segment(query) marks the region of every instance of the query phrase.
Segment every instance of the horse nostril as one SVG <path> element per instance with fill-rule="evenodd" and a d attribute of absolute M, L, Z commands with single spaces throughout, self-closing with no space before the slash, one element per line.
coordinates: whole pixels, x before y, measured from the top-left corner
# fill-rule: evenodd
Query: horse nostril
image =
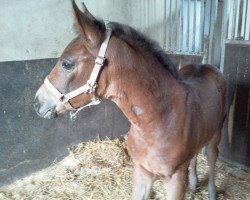
<path fill-rule="evenodd" d="M 35 98 L 34 108 L 36 112 L 37 111 L 38 111 L 40 107 L 40 104 L 37 98 Z"/>

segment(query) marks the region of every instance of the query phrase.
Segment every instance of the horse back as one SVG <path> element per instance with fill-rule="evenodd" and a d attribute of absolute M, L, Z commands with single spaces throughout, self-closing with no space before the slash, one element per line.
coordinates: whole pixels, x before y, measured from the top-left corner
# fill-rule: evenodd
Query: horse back
<path fill-rule="evenodd" d="M 189 95 L 189 102 L 190 106 L 194 104 L 199 107 L 200 111 L 199 114 L 194 112 L 194 117 L 203 120 L 204 127 L 203 128 L 209 132 L 212 132 L 221 129 L 226 112 L 226 87 L 225 80 L 221 72 L 216 68 L 208 64 L 204 65 L 198 65 L 190 64 L 180 69 L 179 73 L 181 77 L 183 85 L 184 85 L 186 90 Z"/>

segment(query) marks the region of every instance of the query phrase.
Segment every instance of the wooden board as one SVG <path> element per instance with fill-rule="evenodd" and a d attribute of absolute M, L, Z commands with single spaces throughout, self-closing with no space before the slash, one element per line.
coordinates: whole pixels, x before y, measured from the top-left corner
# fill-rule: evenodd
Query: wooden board
<path fill-rule="evenodd" d="M 226 44 L 225 52 L 224 69 L 224 75 L 226 76 L 228 89 L 229 115 L 226 122 L 224 127 L 222 139 L 220 147 L 220 152 L 222 156 L 234 162 L 237 162 L 246 166 L 250 167 L 250 104 L 250 45 L 242 44 L 244 43 L 238 44 L 232 43 L 234 44 Z"/>

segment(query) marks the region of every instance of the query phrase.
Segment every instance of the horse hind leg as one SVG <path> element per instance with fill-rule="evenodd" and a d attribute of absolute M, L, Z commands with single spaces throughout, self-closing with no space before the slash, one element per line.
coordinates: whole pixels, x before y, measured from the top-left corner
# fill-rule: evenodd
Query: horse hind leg
<path fill-rule="evenodd" d="M 155 178 L 155 176 L 138 165 L 137 164 L 134 166 L 133 177 L 133 187 L 132 200 L 147 200 L 149 197 L 152 185 Z"/>
<path fill-rule="evenodd" d="M 209 142 L 207 146 L 207 160 L 209 168 L 208 170 L 209 180 L 208 186 L 209 198 L 210 200 L 214 200 L 216 199 L 216 195 L 215 178 L 215 165 L 218 155 L 218 147 L 220 140 L 221 134 L 221 130 L 217 131 L 213 137 Z"/>
<path fill-rule="evenodd" d="M 192 159 L 190 163 L 189 170 L 189 183 L 190 189 L 194 192 L 196 189 L 198 180 L 197 175 L 197 155 L 195 155 Z"/>

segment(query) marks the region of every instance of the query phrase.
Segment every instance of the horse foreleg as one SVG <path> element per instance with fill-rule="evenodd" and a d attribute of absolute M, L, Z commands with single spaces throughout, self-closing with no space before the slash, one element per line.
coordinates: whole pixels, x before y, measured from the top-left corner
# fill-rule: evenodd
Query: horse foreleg
<path fill-rule="evenodd" d="M 197 190 L 196 189 L 198 180 L 197 175 L 197 166 L 196 168 L 197 162 L 197 155 L 195 155 L 191 161 L 190 163 L 189 174 L 189 181 L 190 189 L 193 191 Z"/>
<path fill-rule="evenodd" d="M 165 180 L 164 181 L 166 185 L 167 195 L 167 199 L 170 200 L 181 200 L 184 198 L 187 185 L 188 173 L 188 169 L 184 169 L 176 171 L 176 172 L 169 178 Z"/>
<path fill-rule="evenodd" d="M 216 132 L 212 139 L 210 141 L 207 146 L 207 158 L 209 169 L 209 173 L 208 171 L 209 177 L 209 182 L 208 186 L 209 198 L 210 200 L 214 200 L 216 199 L 216 195 L 215 178 L 215 164 L 217 159 L 218 153 L 218 145 L 220 141 L 220 131 Z"/>
<path fill-rule="evenodd" d="M 133 189 L 132 200 L 147 200 L 150 194 L 151 189 L 153 181 L 154 181 L 154 175 L 149 172 L 145 170 L 141 167 L 139 165 L 135 165 L 134 167 L 133 176 Z"/>

